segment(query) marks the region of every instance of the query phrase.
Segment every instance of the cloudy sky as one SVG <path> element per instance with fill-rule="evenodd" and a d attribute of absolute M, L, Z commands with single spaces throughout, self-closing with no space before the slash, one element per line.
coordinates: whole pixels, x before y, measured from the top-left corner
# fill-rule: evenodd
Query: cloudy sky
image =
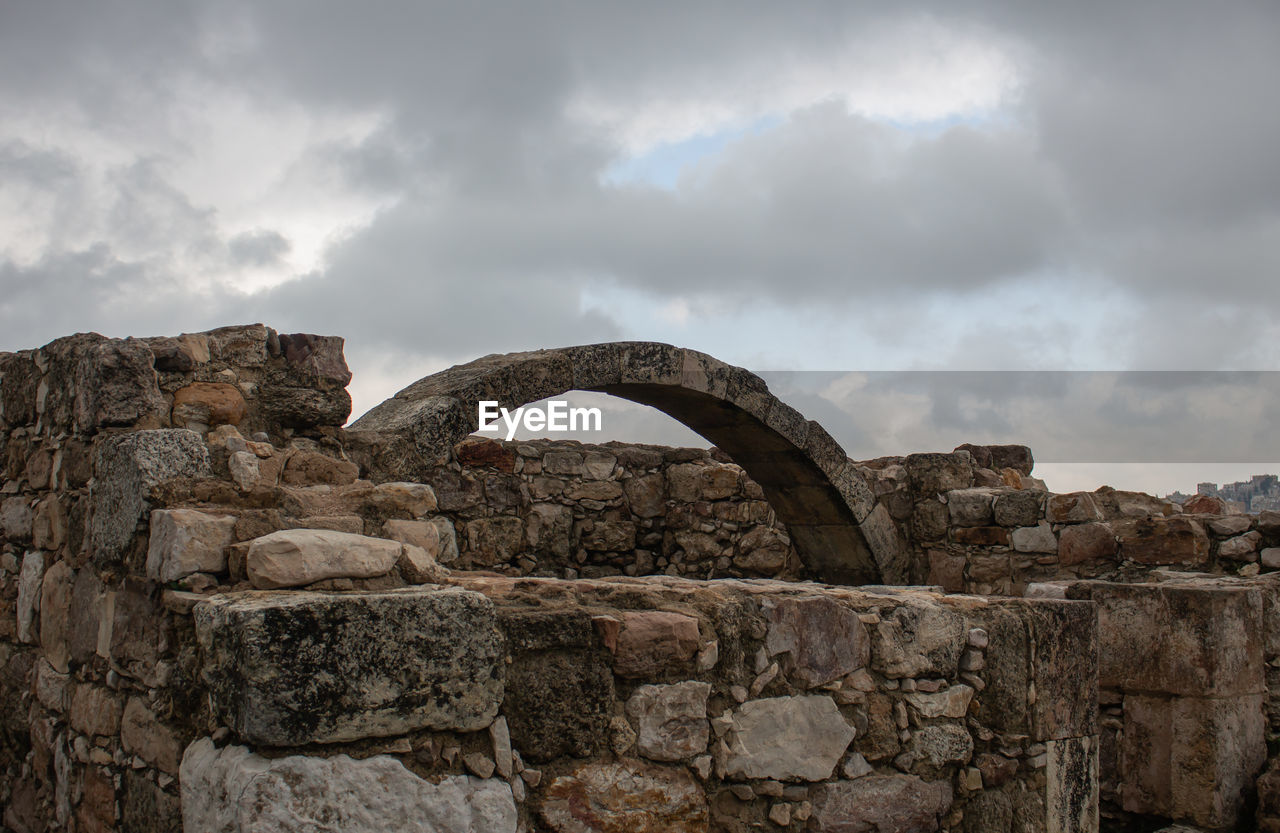
<path fill-rule="evenodd" d="M 1280 110 L 1272 105 L 1280 74 L 1280 6 L 1272 2 L 981 3 L 873 2 L 540 3 L 66 2 L 0 3 L 0 349 L 28 348 L 78 330 L 118 336 L 167 334 L 241 322 L 346 336 L 358 413 L 427 372 L 486 353 L 622 338 L 671 341 L 759 370 L 1269 370 L 1280 355 Z M 1266 469 L 1261 461 L 1155 479 L 1113 469 L 1085 475 L 1157 491 Z M 867 429 L 880 453 L 906 453 L 918 436 L 875 429 Z M 845 383 L 825 398 L 852 413 L 872 407 Z M 933 409 L 929 389 L 899 397 Z M 1162 435 L 1138 459 L 1161 459 Z M 1044 472 L 1053 487 L 1084 485 Z M 1116 413 L 1116 424 L 1132 432 L 1132 414 Z"/>

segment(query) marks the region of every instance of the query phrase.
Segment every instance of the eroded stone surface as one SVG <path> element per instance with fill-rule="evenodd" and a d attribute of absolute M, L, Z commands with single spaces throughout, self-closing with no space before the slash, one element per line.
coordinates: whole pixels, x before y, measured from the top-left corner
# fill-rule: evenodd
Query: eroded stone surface
<path fill-rule="evenodd" d="M 671 685 L 648 685 L 639 687 L 628 701 L 626 707 L 627 713 L 637 725 L 637 749 L 643 756 L 660 761 L 674 761 L 703 752 L 708 742 L 709 728 L 706 716 L 706 702 L 712 687 L 704 682 L 688 681 Z"/>
<path fill-rule="evenodd" d="M 188 746 L 181 763 L 182 810 L 184 830 L 208 833 L 275 833 L 304 830 L 316 833 L 516 833 L 517 813 L 511 790 L 506 781 L 457 775 L 445 776 L 437 785 L 418 777 L 393 758 L 381 755 L 357 761 L 344 754 L 328 758 L 294 755 L 271 759 L 263 758 L 240 746 L 217 747 L 206 737 Z"/>
<path fill-rule="evenodd" d="M 402 547 L 400 543 L 379 538 L 327 530 L 294 529 L 275 532 L 255 539 L 249 547 L 246 563 L 248 577 L 255 587 L 265 589 L 297 587 L 332 578 L 366 578 L 387 574 L 401 557 Z"/>
<path fill-rule="evenodd" d="M 204 674 L 212 690 L 214 706 L 229 726 L 248 742 L 280 745 L 351 740 L 363 737 L 400 734 L 422 728 L 476 730 L 490 724 L 503 697 L 504 647 L 490 601 L 477 593 L 454 588 L 413 589 L 354 595 L 303 592 L 247 593 L 216 598 L 195 608 L 197 633 L 206 659 Z"/>
<path fill-rule="evenodd" d="M 233 516 L 221 516 L 190 509 L 156 510 L 151 513 L 151 526 L 146 569 L 148 578 L 162 582 L 170 582 L 196 572 L 221 573 L 226 571 L 226 547 L 232 542 L 236 520 Z"/>
<path fill-rule="evenodd" d="M 784 654 L 783 663 L 790 676 L 806 688 L 821 686 L 865 666 L 869 658 L 869 641 L 865 627 L 856 613 L 830 598 L 815 597 L 780 600 L 769 609 L 769 626 L 766 639 L 766 649 L 770 656 Z"/>
<path fill-rule="evenodd" d="M 649 765 L 631 759 L 616 762 L 587 764 L 551 781 L 540 809 L 541 818 L 557 833 L 708 833 L 709 815 L 704 791 L 685 768 Z"/>
<path fill-rule="evenodd" d="M 928 782 L 911 775 L 869 775 L 849 781 L 838 781 L 817 785 L 809 791 L 813 807 L 810 829 L 824 833 L 926 833 L 939 830 L 941 816 L 950 809 L 953 797 L 951 785 L 945 781 Z"/>
<path fill-rule="evenodd" d="M 664 611 L 629 611 L 622 616 L 622 629 L 618 632 L 615 654 L 615 672 L 621 677 L 640 678 L 658 676 L 666 672 L 687 667 L 697 651 L 699 631 L 697 619 L 683 614 Z"/>
<path fill-rule="evenodd" d="M 829 778 L 855 734 L 829 696 L 813 695 L 764 699 L 746 702 L 732 713 L 732 724 L 726 737 L 727 751 L 723 764 L 728 777 L 818 781 Z"/>

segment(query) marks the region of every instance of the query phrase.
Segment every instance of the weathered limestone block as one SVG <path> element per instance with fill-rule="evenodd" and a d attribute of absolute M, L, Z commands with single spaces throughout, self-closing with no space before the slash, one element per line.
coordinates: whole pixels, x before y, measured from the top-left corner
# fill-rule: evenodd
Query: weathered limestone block
<path fill-rule="evenodd" d="M 1218 557 L 1239 561 L 1251 562 L 1258 559 L 1257 551 L 1262 539 L 1261 533 L 1252 531 L 1221 542 L 1218 548 Z"/>
<path fill-rule="evenodd" d="M 629 678 L 656 677 L 668 672 L 687 668 L 698 649 L 699 628 L 697 619 L 683 614 L 665 611 L 628 611 L 622 614 L 622 627 L 618 633 L 614 653 L 614 669 L 618 676 Z"/>
<path fill-rule="evenodd" d="M 503 444 L 492 439 L 476 437 L 469 437 L 454 447 L 455 458 L 462 466 L 473 467 L 491 467 L 507 473 L 514 473 L 516 454 Z"/>
<path fill-rule="evenodd" d="M 865 666 L 869 660 L 870 642 L 864 625 L 856 613 L 831 598 L 816 596 L 804 598 L 786 598 L 767 605 L 769 623 L 765 646 L 770 657 L 785 653 L 784 665 L 789 676 L 805 688 L 814 688 L 829 683 Z"/>
<path fill-rule="evenodd" d="M 1048 833 L 1097 833 L 1099 826 L 1098 802 L 1099 798 L 1099 744 L 1096 736 L 1051 740 L 1046 743 L 1047 754 L 1045 807 L 1046 811 L 1045 828 Z"/>
<path fill-rule="evenodd" d="M 497 516 L 472 520 L 466 524 L 469 553 L 473 562 L 482 566 L 508 562 L 525 549 L 524 534 L 525 522 L 518 517 L 512 516 Z"/>
<path fill-rule="evenodd" d="M 153 355 L 144 342 L 133 338 L 105 340 L 82 351 L 75 372 L 75 396 L 74 409 L 77 426 L 83 433 L 93 433 L 102 427 L 131 426 L 148 416 L 158 415 L 166 404 L 159 390 Z"/>
<path fill-rule="evenodd" d="M 904 598 L 902 605 L 882 615 L 880 622 L 871 628 L 871 667 L 889 678 L 929 676 L 950 677 L 955 676 L 960 655 L 966 643 L 968 629 L 963 617 L 951 610 L 931 602 Z"/>
<path fill-rule="evenodd" d="M 1022 527 L 1011 530 L 1011 542 L 1014 549 L 1019 552 L 1042 553 L 1053 553 L 1058 551 L 1058 540 L 1047 522 L 1041 522 L 1034 526 Z"/>
<path fill-rule="evenodd" d="M 614 701 L 614 677 L 608 661 L 608 654 L 598 648 L 597 638 L 589 615 L 580 610 L 520 611 L 499 608 L 499 622 L 514 660 L 508 668 L 504 707 L 513 743 L 529 761 L 548 761 L 562 756 L 587 757 L 603 752 Z"/>
<path fill-rule="evenodd" d="M 631 512 L 638 517 L 645 518 L 656 517 L 664 513 L 666 497 L 665 490 L 665 478 L 660 472 L 627 479 L 623 481 L 623 486 Z"/>
<path fill-rule="evenodd" d="M 92 683 L 82 683 L 73 688 L 68 716 L 70 725 L 78 731 L 86 735 L 111 737 L 116 734 L 120 727 L 122 711 L 122 697 L 108 688 Z"/>
<path fill-rule="evenodd" d="M 392 519 L 385 522 L 384 531 L 386 537 L 392 540 L 422 548 L 438 563 L 443 564 L 456 560 L 458 555 L 455 531 L 451 522 L 443 516 L 421 520 L 412 520 Z"/>
<path fill-rule="evenodd" d="M 709 815 L 704 790 L 686 769 L 648 765 L 635 761 L 622 760 L 617 762 L 586 764 L 552 781 L 540 808 L 542 819 L 557 833 L 708 833 Z"/>
<path fill-rule="evenodd" d="M 411 584 L 422 584 L 427 583 L 440 584 L 447 583 L 449 574 L 448 570 L 441 567 L 427 551 L 420 547 L 405 543 L 397 563 L 397 567 L 402 577 Z"/>
<path fill-rule="evenodd" d="M 994 515 L 993 505 L 995 498 L 995 490 L 988 488 L 969 488 L 946 492 L 951 525 L 963 527 L 977 527 L 992 524 Z"/>
<path fill-rule="evenodd" d="M 1076 601 L 1037 598 L 1000 600 L 974 611 L 988 637 L 982 678 L 987 684 L 976 696 L 981 721 L 997 731 L 1025 734 L 1038 741 L 1092 735 L 1097 733 L 1098 629 L 1094 606 Z"/>
<path fill-rule="evenodd" d="M 117 561 L 134 534 L 138 520 L 146 509 L 147 496 L 151 488 L 167 480 L 182 477 L 211 477 L 211 470 L 207 447 L 198 433 L 184 429 L 142 430 L 110 437 L 99 443 L 91 494 L 90 548 L 94 562 L 100 565 L 110 565 Z"/>
<path fill-rule="evenodd" d="M 637 530 L 635 524 L 627 521 L 614 521 L 596 520 L 590 524 L 590 528 L 584 529 L 581 538 L 581 544 L 585 549 L 593 551 L 627 552 L 635 548 Z"/>
<path fill-rule="evenodd" d="M 245 741 L 280 746 L 401 734 L 424 728 L 474 731 L 490 724 L 503 697 L 505 643 L 496 625 L 492 603 L 480 594 L 455 588 L 412 589 L 354 595 L 301 592 L 227 595 L 195 606 L 196 631 L 204 654 L 204 673 L 220 716 Z"/>
<path fill-rule="evenodd" d="M 1197 520 L 1181 517 L 1165 518 L 1145 518 L 1115 521 L 1113 527 L 1120 542 L 1120 554 L 1122 558 L 1149 565 L 1178 564 L 1198 565 L 1207 563 L 1209 555 L 1209 539 L 1203 527 Z"/>
<path fill-rule="evenodd" d="M 1033 526 L 1042 518 L 1042 503 L 1045 496 L 1044 492 L 1032 490 L 1010 491 L 1005 490 L 997 495 L 994 505 L 994 520 L 996 524 L 1009 527 Z"/>
<path fill-rule="evenodd" d="M 771 575 L 784 568 L 790 549 L 790 543 L 780 530 L 760 524 L 738 540 L 738 551 L 733 560 L 736 567 L 747 571 L 762 574 Z"/>
<path fill-rule="evenodd" d="M 191 509 L 161 510 L 151 512 L 151 528 L 146 568 L 148 578 L 167 583 L 197 572 L 222 573 L 227 570 L 226 547 L 232 544 L 236 519 L 231 516 L 218 516 Z"/>
<path fill-rule="evenodd" d="M 1083 523 L 1064 527 L 1061 531 L 1058 551 L 1060 564 L 1067 566 L 1114 558 L 1118 550 L 1118 546 L 1112 526 L 1107 523 Z"/>
<path fill-rule="evenodd" d="M 706 702 L 711 690 L 710 684 L 696 681 L 689 681 L 672 685 L 647 685 L 639 687 L 627 702 L 625 709 L 637 726 L 637 749 L 644 757 L 660 761 L 676 761 L 705 751 L 709 736 L 709 727 L 706 717 Z"/>
<path fill-rule="evenodd" d="M 368 578 L 387 574 L 394 568 L 402 553 L 402 545 L 395 541 L 327 530 L 294 529 L 279 531 L 254 539 L 249 548 L 246 559 L 247 574 L 254 587 L 262 589 L 297 587 L 332 578 Z"/>
<path fill-rule="evenodd" d="M 1160 815 L 1215 829 L 1233 827 L 1245 809 L 1247 793 L 1266 759 L 1265 726 L 1261 695 L 1226 698 L 1178 697 L 1173 698 L 1130 695 L 1124 699 L 1124 730 L 1119 759 L 1122 806 L 1128 811 Z"/>
<path fill-rule="evenodd" d="M 137 755 L 166 773 L 178 775 L 182 748 L 173 731 L 159 720 L 140 697 L 132 697 L 125 706 L 122 714 L 120 736 L 123 749 L 130 754 Z"/>
<path fill-rule="evenodd" d="M 206 737 L 190 745 L 182 757 L 181 771 L 183 829 L 219 833 L 282 833 L 300 830 L 382 833 L 393 830 L 405 833 L 516 833 L 517 813 L 510 786 L 502 780 L 452 775 L 435 784 L 416 776 L 395 759 L 383 754 L 357 761 L 344 754 L 328 758 L 295 755 L 271 759 L 261 757 L 240 746 L 217 747 Z"/>
<path fill-rule="evenodd" d="M 6 539 L 18 543 L 30 541 L 32 535 L 33 513 L 30 499 L 25 497 L 12 497 L 4 500 L 0 505 L 0 526 Z"/>
<path fill-rule="evenodd" d="M 569 556 L 571 548 L 571 538 L 573 523 L 573 511 L 571 507 L 552 503 L 537 503 L 531 506 L 525 522 L 525 536 L 530 549 L 536 553 L 552 555 L 563 559 Z"/>
<path fill-rule="evenodd" d="M 863 833 L 895 831 L 928 833 L 939 830 L 941 817 L 949 811 L 953 800 L 951 784 L 945 780 L 927 782 L 914 775 L 869 775 L 849 781 L 837 781 L 820 784 L 809 790 L 813 808 L 809 829 L 823 833 Z"/>
<path fill-rule="evenodd" d="M 958 489 L 967 489 L 973 482 L 973 457 L 967 452 L 954 452 L 952 453 L 917 453 L 908 455 L 905 464 L 913 491 L 922 497 L 935 495 Z"/>
<path fill-rule="evenodd" d="M 727 753 L 722 763 L 728 778 L 820 781 L 830 777 L 855 734 L 829 696 L 809 695 L 748 701 L 731 713 L 732 723 L 726 735 Z"/>
<path fill-rule="evenodd" d="M 973 739 L 962 724 L 946 722 L 926 725 L 915 730 L 906 749 L 925 770 L 940 773 L 943 767 L 967 763 L 972 756 L 974 748 Z"/>
<path fill-rule="evenodd" d="M 940 717 L 955 718 L 963 718 L 968 712 L 968 707 L 974 696 L 974 689 L 964 684 L 956 684 L 940 691 L 931 693 L 915 692 L 906 695 L 905 700 L 923 719 L 931 719 Z"/>
<path fill-rule="evenodd" d="M 1263 632 L 1262 596 L 1257 588 L 1186 584 L 1114 584 L 1103 582 L 1081 582 L 1068 589 L 1070 597 L 1091 599 L 1098 605 L 1099 659 L 1099 685 L 1134 692 L 1156 692 L 1200 696 L 1232 696 L 1258 693 L 1264 690 L 1262 642 L 1254 636 Z"/>

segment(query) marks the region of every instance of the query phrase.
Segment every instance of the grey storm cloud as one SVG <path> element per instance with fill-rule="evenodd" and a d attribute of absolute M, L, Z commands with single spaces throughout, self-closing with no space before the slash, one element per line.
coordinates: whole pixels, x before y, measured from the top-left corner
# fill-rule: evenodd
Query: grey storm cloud
<path fill-rule="evenodd" d="M 1280 73 L 1280 7 L 1272 3 L 970 4 L 860 2 L 744 3 L 169 3 L 120 1 L 100 4 L 6 4 L 0 13 L 0 216 L 17 230 L 0 254 L 2 348 L 29 347 L 72 330 L 152 334 L 246 320 L 343 335 L 353 350 L 460 361 L 487 352 L 644 335 L 622 313 L 582 303 L 590 290 L 629 292 L 661 301 L 696 295 L 706 316 L 767 303 L 801 327 L 811 307 L 837 311 L 884 342 L 883 362 L 956 364 L 929 352 L 931 333 L 943 323 L 965 332 L 953 349 L 979 357 L 1032 356 L 1049 363 L 1079 335 L 988 310 L 970 323 L 947 319 L 951 300 L 977 308 L 995 290 L 1030 287 L 1053 309 L 1115 295 L 1125 307 L 1106 337 L 1117 366 L 1258 366 L 1273 362 L 1280 244 L 1280 111 L 1268 105 Z M 746 129 L 666 189 L 604 176 L 631 155 L 626 138 L 581 116 L 582 101 L 603 102 L 627 119 L 656 103 L 684 103 L 695 116 L 727 97 L 763 96 L 795 68 L 834 67 L 881 42 L 933 50 L 912 40 L 913 25 L 1006 55 L 1017 77 L 990 114 L 915 126 L 851 111 L 841 99 L 802 101 L 759 130 Z M 255 154 L 287 151 L 252 132 L 254 116 L 239 114 L 243 147 L 202 168 L 199 118 L 218 120 L 229 94 L 282 118 L 313 119 L 276 179 L 261 186 L 268 197 L 298 192 L 297 206 L 366 199 L 366 210 L 322 241 L 306 241 L 285 217 L 248 213 L 240 223 L 217 200 L 219 178 L 252 177 Z M 974 412 L 940 390 L 931 406 L 936 423 L 1017 425 L 996 407 Z M 321 251 L 314 263 L 272 286 L 228 286 L 220 274 L 278 268 L 310 247 Z M 364 127 L 308 138 L 311 126 L 349 122 Z M 771 334 L 753 334 L 743 351 L 766 352 Z"/>

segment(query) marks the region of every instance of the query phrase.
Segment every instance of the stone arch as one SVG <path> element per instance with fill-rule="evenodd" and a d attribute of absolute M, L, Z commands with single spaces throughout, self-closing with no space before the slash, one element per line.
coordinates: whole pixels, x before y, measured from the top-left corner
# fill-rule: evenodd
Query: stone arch
<path fill-rule="evenodd" d="M 379 468 L 403 477 L 448 460 L 455 445 L 478 428 L 477 402 L 492 399 L 511 409 L 572 390 L 598 391 L 655 407 L 697 432 L 731 456 L 764 491 L 779 520 L 786 524 L 799 555 L 815 575 L 831 584 L 909 583 L 906 549 L 887 511 L 877 504 L 865 480 L 830 433 L 772 395 L 762 378 L 702 353 L 657 342 L 614 342 L 489 356 L 420 379 L 367 413 L 350 427 L 350 435 L 378 460 Z"/>

